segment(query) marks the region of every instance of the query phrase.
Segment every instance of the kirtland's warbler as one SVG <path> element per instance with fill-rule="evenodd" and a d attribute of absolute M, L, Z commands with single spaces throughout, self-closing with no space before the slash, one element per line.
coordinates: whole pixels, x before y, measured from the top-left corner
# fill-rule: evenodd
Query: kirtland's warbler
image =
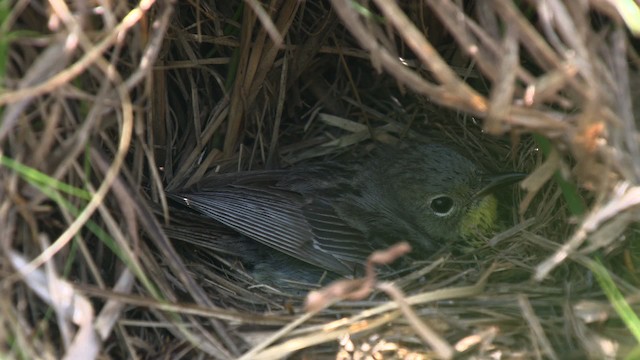
<path fill-rule="evenodd" d="M 190 189 L 168 193 L 171 197 L 203 215 L 242 234 L 230 243 L 237 242 L 237 254 L 261 281 L 285 278 L 315 282 L 309 274 L 319 274 L 318 269 L 341 275 L 357 274 L 372 251 L 406 239 L 412 246 L 414 256 L 429 255 L 443 243 L 456 239 L 470 239 L 493 229 L 497 216 L 497 202 L 491 191 L 498 186 L 515 182 L 524 176 L 519 173 L 490 175 L 450 148 L 442 145 L 428 144 L 390 150 L 359 163 L 324 163 L 283 170 L 256 171 L 210 175 Z M 255 241 L 254 246 L 242 245 L 248 241 Z"/>

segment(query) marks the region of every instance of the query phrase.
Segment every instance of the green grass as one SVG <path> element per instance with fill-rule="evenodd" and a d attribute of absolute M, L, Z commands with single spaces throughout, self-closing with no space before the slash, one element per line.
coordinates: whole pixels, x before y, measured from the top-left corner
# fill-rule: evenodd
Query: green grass
<path fill-rule="evenodd" d="M 0 155 L 0 165 L 17 172 L 24 180 L 55 202 L 57 206 L 66 210 L 73 216 L 78 216 L 81 211 L 73 202 L 63 196 L 65 194 L 70 195 L 81 200 L 85 203 L 91 199 L 91 192 L 59 181 L 37 170 L 20 163 L 4 155 Z M 92 220 L 88 220 L 86 224 L 86 228 L 101 241 L 132 270 L 135 275 L 156 298 L 161 299 L 161 294 L 138 265 L 138 262 L 128 257 L 127 252 L 122 251 L 114 239 L 105 230 Z M 70 264 L 76 254 L 71 254 L 68 259 L 65 270 L 70 269 Z"/>
<path fill-rule="evenodd" d="M 559 171 L 554 174 L 554 179 L 560 188 L 569 210 L 572 215 L 577 216 L 583 215 L 586 211 L 586 206 L 584 201 L 579 192 L 577 185 L 563 178 Z M 542 151 L 545 157 L 548 157 L 551 151 L 552 145 L 548 139 L 538 134 L 534 134 L 534 138 L 538 146 Z"/>

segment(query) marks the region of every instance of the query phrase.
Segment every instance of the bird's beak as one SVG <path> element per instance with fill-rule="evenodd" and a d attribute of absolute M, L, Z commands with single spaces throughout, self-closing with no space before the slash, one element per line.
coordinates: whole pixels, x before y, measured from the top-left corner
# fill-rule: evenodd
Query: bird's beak
<path fill-rule="evenodd" d="M 478 199 L 483 197 L 493 192 L 497 189 L 501 187 L 513 184 L 520 181 L 525 178 L 529 174 L 516 172 L 506 173 L 491 175 L 484 176 L 482 180 L 483 186 L 474 196 L 474 199 Z"/>

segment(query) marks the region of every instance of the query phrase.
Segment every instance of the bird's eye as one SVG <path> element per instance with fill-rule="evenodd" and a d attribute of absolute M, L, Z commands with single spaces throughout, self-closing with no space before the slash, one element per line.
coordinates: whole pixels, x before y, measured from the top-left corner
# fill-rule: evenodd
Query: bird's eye
<path fill-rule="evenodd" d="M 453 210 L 454 206 L 454 201 L 451 197 L 444 195 L 439 195 L 433 198 L 432 197 L 430 204 L 430 208 L 434 211 L 435 215 L 440 216 L 446 216 L 450 214 Z"/>

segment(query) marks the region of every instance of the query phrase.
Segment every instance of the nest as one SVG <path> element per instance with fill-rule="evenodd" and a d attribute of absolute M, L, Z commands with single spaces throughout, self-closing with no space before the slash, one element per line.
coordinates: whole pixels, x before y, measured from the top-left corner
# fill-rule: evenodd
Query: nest
<path fill-rule="evenodd" d="M 251 0 L 210 2 L 59 2 L 17 1 L 2 10 L 2 121 L 0 125 L 0 205 L 3 353 L 15 358 L 199 357 L 260 359 L 292 356 L 311 358 L 567 358 L 614 358 L 637 355 L 640 323 L 637 317 L 637 222 L 640 217 L 640 139 L 635 118 L 640 118 L 638 41 L 640 10 L 634 1 L 467 1 L 373 2 L 280 0 L 267 3 Z M 216 246 L 217 240 L 234 234 L 227 228 L 197 219 L 166 198 L 164 190 L 194 184 L 207 173 L 295 166 L 313 161 L 358 159 L 379 145 L 416 141 L 447 142 L 490 171 L 524 171 L 530 174 L 521 187 L 501 198 L 502 229 L 492 237 L 475 244 L 454 244 L 388 278 L 371 276 L 321 288 L 299 283 L 301 293 L 286 293 L 255 280 L 240 264 Z M 375 256 L 399 256 L 394 248 Z"/>

